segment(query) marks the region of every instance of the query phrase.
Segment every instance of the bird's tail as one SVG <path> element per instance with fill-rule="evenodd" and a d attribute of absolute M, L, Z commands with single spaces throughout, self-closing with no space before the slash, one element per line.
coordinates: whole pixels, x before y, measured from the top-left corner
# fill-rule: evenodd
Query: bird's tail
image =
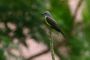
<path fill-rule="evenodd" d="M 59 28 L 58 32 L 59 32 L 64 36 L 62 37 L 66 38 L 64 31 L 63 33 Z"/>

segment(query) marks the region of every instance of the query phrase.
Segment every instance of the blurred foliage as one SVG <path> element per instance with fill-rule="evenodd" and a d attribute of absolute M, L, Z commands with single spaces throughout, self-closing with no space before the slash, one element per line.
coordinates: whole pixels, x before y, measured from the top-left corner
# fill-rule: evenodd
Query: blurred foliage
<path fill-rule="evenodd" d="M 28 28 L 30 32 L 28 34 L 38 42 L 42 42 L 43 43 L 49 47 L 49 45 L 50 41 L 46 32 L 47 28 L 45 27 L 43 26 L 45 26 L 43 20 L 44 20 L 42 15 L 41 14 L 45 11 L 49 10 L 52 14 L 52 15 L 58 23 L 60 27 L 63 31 L 65 34 L 67 38 L 68 43 L 67 47 L 68 45 L 70 49 L 69 57 L 67 59 L 63 59 L 65 58 L 59 54 L 58 48 L 55 47 L 55 52 L 57 56 L 61 58 L 61 60 L 90 60 L 90 47 L 89 49 L 90 41 L 90 31 L 89 33 L 90 29 L 90 20 L 89 22 L 90 16 L 89 12 L 90 10 L 90 0 L 85 0 L 86 5 L 85 8 L 84 10 L 83 8 L 84 13 L 83 14 L 83 23 L 79 25 L 76 25 L 75 29 L 76 31 L 74 32 L 78 31 L 79 32 L 75 34 L 77 35 L 73 35 L 70 33 L 72 33 L 74 21 L 73 22 L 73 17 L 70 10 L 68 3 L 68 0 L 0 0 L 0 43 L 4 45 L 2 46 L 4 47 L 0 48 L 0 60 L 8 60 L 6 59 L 5 58 L 4 52 L 3 48 L 5 48 L 9 47 L 10 43 L 12 43 L 12 42 L 14 38 L 18 38 L 20 43 L 21 43 L 25 46 L 27 47 L 27 45 L 25 41 L 26 37 L 27 36 L 23 33 L 23 29 L 26 28 Z M 11 24 L 15 24 L 16 28 L 16 29 L 13 30 L 13 29 L 8 26 L 9 22 Z M 79 27 L 78 26 L 82 27 L 83 28 L 78 30 Z M 59 42 L 55 42 L 56 44 L 60 44 Z M 13 33 L 11 36 L 10 33 Z"/>
<path fill-rule="evenodd" d="M 3 49 L 0 49 L 0 60 L 5 60 L 5 57 L 3 53 L 4 53 Z"/>

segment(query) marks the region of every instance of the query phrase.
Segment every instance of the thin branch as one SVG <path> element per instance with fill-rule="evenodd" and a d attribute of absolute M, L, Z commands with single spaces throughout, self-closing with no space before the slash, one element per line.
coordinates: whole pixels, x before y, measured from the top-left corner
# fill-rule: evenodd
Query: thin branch
<path fill-rule="evenodd" d="M 52 34 L 51 28 L 49 32 L 50 32 L 50 48 L 51 52 L 52 60 L 56 60 L 55 59 L 54 47 Z"/>
<path fill-rule="evenodd" d="M 83 0 L 80 0 L 78 3 L 74 13 L 72 21 L 73 20 L 75 20 L 79 9 L 81 6 L 83 2 Z"/>
<path fill-rule="evenodd" d="M 32 56 L 25 60 L 32 60 L 32 59 L 42 55 L 47 53 L 51 50 L 49 49 L 47 49 L 37 54 Z"/>
<path fill-rule="evenodd" d="M 54 48 L 52 35 L 51 29 L 49 32 L 50 34 L 50 49 L 45 50 L 42 52 L 30 57 L 27 59 L 25 60 L 32 60 L 34 58 L 42 55 L 49 52 L 51 49 L 51 52 L 52 60 L 55 60 L 54 52 Z"/>
<path fill-rule="evenodd" d="M 45 54 L 49 52 L 50 50 L 51 49 L 47 49 L 37 54 L 32 56 L 25 60 L 32 60 L 32 59 Z M 63 42 L 59 43 L 57 45 L 53 46 L 58 49 L 58 48 L 64 44 L 64 40 Z"/>
<path fill-rule="evenodd" d="M 72 17 L 73 22 L 71 23 L 73 23 L 72 26 L 71 30 L 70 35 L 73 35 L 73 32 L 72 34 L 74 27 L 74 23 L 76 19 L 78 11 L 79 11 L 79 9 L 81 6 L 83 2 L 83 0 L 79 0 L 79 1 L 76 8 L 74 13 Z"/>

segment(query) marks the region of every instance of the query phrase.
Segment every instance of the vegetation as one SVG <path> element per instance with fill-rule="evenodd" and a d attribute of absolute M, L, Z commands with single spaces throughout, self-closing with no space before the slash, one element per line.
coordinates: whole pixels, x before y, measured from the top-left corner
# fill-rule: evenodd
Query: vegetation
<path fill-rule="evenodd" d="M 89 15 L 90 7 L 89 9 L 90 4 L 90 0 L 80 0 L 78 4 L 74 14 L 71 14 L 71 12 L 70 8 L 68 4 L 68 0 L 0 0 L 0 60 L 7 60 L 5 53 L 9 47 L 12 47 L 13 42 L 13 41 L 16 37 L 19 41 L 21 43 L 26 47 L 28 48 L 27 44 L 25 42 L 26 35 L 23 33 L 23 29 L 25 28 L 29 29 L 29 33 L 28 33 L 35 41 L 44 43 L 48 48 L 48 49 L 41 53 L 44 54 L 46 51 L 47 53 L 50 49 L 50 45 L 49 47 L 50 41 L 50 39 L 47 33 L 46 32 L 48 28 L 46 26 L 43 21 L 44 19 L 42 15 L 41 14 L 45 11 L 50 11 L 60 27 L 65 34 L 65 40 L 64 40 L 61 42 L 57 40 L 55 40 L 54 45 L 55 54 L 62 60 L 90 60 L 90 47 L 89 49 L 90 41 L 90 13 Z M 75 23 L 76 18 L 77 14 L 78 11 L 82 4 L 83 1 L 86 4 L 82 7 L 84 8 L 82 14 L 82 20 L 79 22 Z M 59 51 L 60 47 L 60 46 L 64 46 L 66 48 L 67 52 L 67 56 L 66 56 Z M 36 55 L 27 59 L 28 60 L 30 60 L 42 54 L 37 54 L 39 55 Z M 11 28 L 10 29 L 9 24 L 16 26 L 16 28 Z M 20 44 L 15 44 L 17 45 L 13 46 L 14 48 L 18 48 L 18 46 L 16 46 Z M 57 36 L 57 32 L 54 31 L 54 36 Z M 25 58 L 20 59 L 22 60 Z"/>

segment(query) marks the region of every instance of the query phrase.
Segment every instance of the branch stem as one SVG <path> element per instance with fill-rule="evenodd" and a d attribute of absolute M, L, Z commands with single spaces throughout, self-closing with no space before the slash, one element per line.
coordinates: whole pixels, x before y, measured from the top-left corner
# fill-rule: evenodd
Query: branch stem
<path fill-rule="evenodd" d="M 51 29 L 50 30 L 50 48 L 51 52 L 52 60 L 55 60 L 54 48 L 53 39 Z"/>

